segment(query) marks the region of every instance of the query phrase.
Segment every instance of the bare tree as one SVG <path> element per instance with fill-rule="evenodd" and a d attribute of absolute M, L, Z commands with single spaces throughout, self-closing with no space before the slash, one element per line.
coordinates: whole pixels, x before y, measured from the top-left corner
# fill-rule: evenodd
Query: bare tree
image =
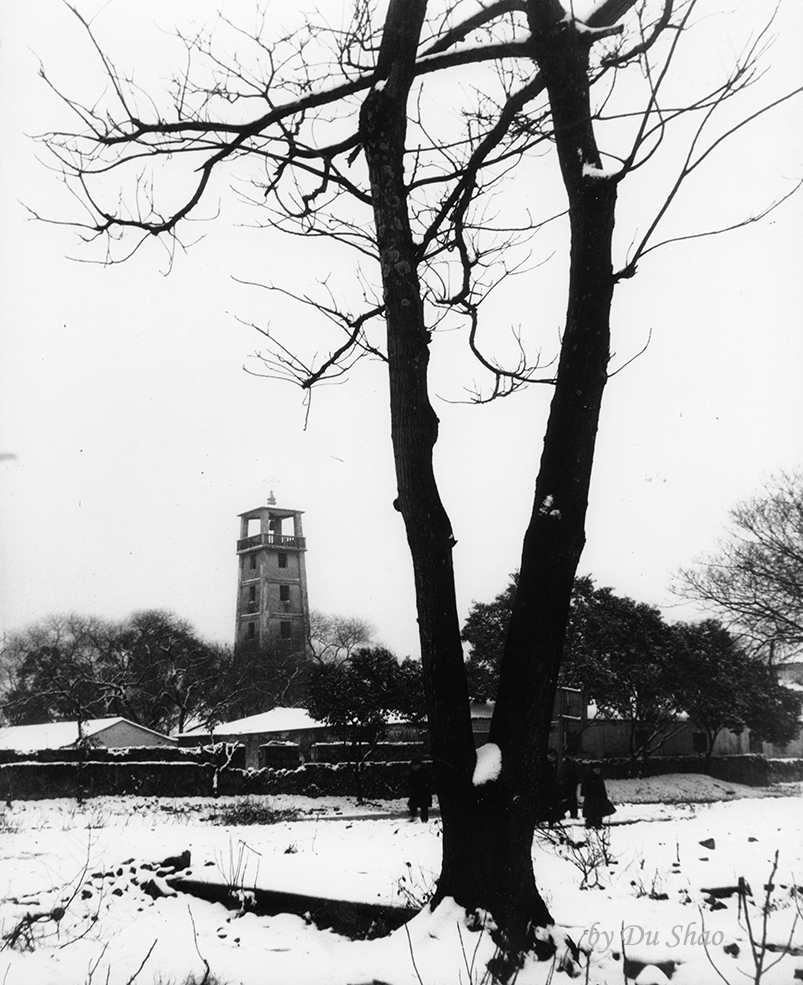
<path fill-rule="evenodd" d="M 4 680 L 0 680 L 0 706 L 6 718 L 17 724 L 36 724 L 65 718 L 77 721 L 79 731 L 84 720 L 111 715 L 121 716 L 161 732 L 182 731 L 189 718 L 203 713 L 220 674 L 223 657 L 217 648 L 199 639 L 189 623 L 168 612 L 150 610 L 139 612 L 118 623 L 79 615 L 51 616 L 9 637 L 0 653 L 0 666 Z"/>
<path fill-rule="evenodd" d="M 533 875 L 531 849 L 539 796 L 536 781 L 547 738 L 576 567 L 583 548 L 588 494 L 601 402 L 610 371 L 610 311 L 615 286 L 661 245 L 754 221 L 779 202 L 721 228 L 662 232 L 686 181 L 749 122 L 801 91 L 771 95 L 736 116 L 729 109 L 762 79 L 758 64 L 770 39 L 761 29 L 718 80 L 690 93 L 680 52 L 706 0 L 600 0 L 581 22 L 557 0 L 491 0 L 478 6 L 462 0 L 389 0 L 383 23 L 375 23 L 373 5 L 358 0 L 345 27 L 322 24 L 319 16 L 271 41 L 267 21 L 237 37 L 252 53 L 227 56 L 218 49 L 219 32 L 184 36 L 189 69 L 176 79 L 169 105 L 153 101 L 118 71 L 87 22 L 82 21 L 109 77 L 109 98 L 85 106 L 69 100 L 81 126 L 46 137 L 65 178 L 87 209 L 84 236 L 107 246 L 106 260 L 122 259 L 156 236 L 176 245 L 188 219 L 201 217 L 223 169 L 256 164 L 242 197 L 264 210 L 264 226 L 352 247 L 360 259 L 351 303 L 325 282 L 314 292 L 263 284 L 270 291 L 291 295 L 334 326 L 337 340 L 320 356 L 305 355 L 301 342 L 258 324 L 264 347 L 259 373 L 297 382 L 308 396 L 315 384 L 339 378 L 364 356 L 386 361 L 390 386 L 391 434 L 398 487 L 395 505 L 404 522 L 413 565 L 429 726 L 443 826 L 443 863 L 433 904 L 450 895 L 467 908 L 484 908 L 494 915 L 502 956 L 494 972 L 509 978 L 526 950 L 552 957 L 555 945 L 535 930 L 552 922 Z M 432 467 L 439 424 L 428 391 L 430 346 L 438 329 L 464 326 L 467 347 L 487 376 L 472 394 L 478 401 L 506 395 L 533 381 L 554 388 L 489 737 L 502 754 L 497 778 L 474 786 L 475 761 L 452 566 L 453 533 Z M 555 220 L 566 224 L 569 237 L 567 307 L 559 354 L 544 363 L 514 332 L 515 360 L 505 363 L 487 345 L 480 310 L 499 283 L 522 269 L 534 234 Z M 668 171 L 659 171 L 626 255 L 614 263 L 613 234 L 619 190 L 625 180 L 659 159 L 669 147 Z M 565 194 L 535 219 L 521 198 L 490 197 L 514 171 L 529 202 L 539 192 L 530 162 L 547 158 L 554 151 Z M 173 168 L 186 183 L 161 182 L 162 171 Z M 378 263 L 380 288 L 361 264 Z M 537 300 L 529 299 L 527 317 L 537 321 Z"/>
<path fill-rule="evenodd" d="M 769 662 L 799 653 L 803 640 L 803 472 L 781 473 L 767 481 L 763 493 L 735 506 L 730 512 L 730 531 L 717 550 L 680 574 L 678 592 L 684 597 L 705 603 L 729 620 Z"/>
<path fill-rule="evenodd" d="M 368 621 L 355 617 L 331 615 L 314 610 L 310 614 L 310 646 L 315 660 L 321 663 L 341 664 L 347 662 L 355 649 L 365 647 L 373 643 L 374 629 Z"/>

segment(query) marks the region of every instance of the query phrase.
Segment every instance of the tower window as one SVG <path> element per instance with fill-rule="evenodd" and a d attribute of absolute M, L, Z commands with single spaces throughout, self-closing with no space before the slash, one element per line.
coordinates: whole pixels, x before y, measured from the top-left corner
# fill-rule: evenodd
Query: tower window
<path fill-rule="evenodd" d="M 278 568 L 287 568 L 288 555 L 285 553 L 278 553 L 277 558 L 278 556 Z"/>
<path fill-rule="evenodd" d="M 256 553 L 252 553 L 250 556 L 250 570 L 256 570 L 257 564 L 257 560 Z"/>
<path fill-rule="evenodd" d="M 249 602 L 256 602 L 256 586 L 249 586 Z"/>
<path fill-rule="evenodd" d="M 279 597 L 281 602 L 290 602 L 290 586 L 282 583 L 279 587 Z"/>
<path fill-rule="evenodd" d="M 247 634 L 249 639 L 255 639 L 255 622 L 249 622 L 248 627 Z"/>
<path fill-rule="evenodd" d="M 289 621 L 280 621 L 280 637 L 283 639 L 290 639 L 292 636 L 292 623 Z"/>

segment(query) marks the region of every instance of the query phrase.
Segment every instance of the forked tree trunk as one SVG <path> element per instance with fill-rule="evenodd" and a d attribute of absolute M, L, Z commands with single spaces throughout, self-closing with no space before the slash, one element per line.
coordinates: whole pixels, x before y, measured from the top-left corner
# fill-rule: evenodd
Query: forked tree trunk
<path fill-rule="evenodd" d="M 413 564 L 431 749 L 443 824 L 444 867 L 439 886 L 447 885 L 452 861 L 476 857 L 479 846 L 471 828 L 470 782 L 475 760 L 452 562 L 453 539 L 451 524 L 441 501 L 433 469 L 433 452 L 439 424 L 428 397 L 427 377 L 430 335 L 425 324 L 415 249 L 410 228 L 404 174 L 407 96 L 413 77 L 414 61 L 427 0 L 390 0 L 377 69 L 382 78 L 363 103 L 360 123 L 362 141 L 369 169 L 387 325 L 392 440 L 398 491 L 397 508 L 402 513 Z"/>
<path fill-rule="evenodd" d="M 471 781 L 475 760 L 452 566 L 453 534 L 434 479 L 432 455 L 439 425 L 426 391 L 430 339 L 424 319 L 404 178 L 406 104 L 426 0 L 391 0 L 378 62 L 381 81 L 365 99 L 361 116 L 361 135 L 370 175 L 387 324 L 392 437 L 399 494 L 397 504 L 404 520 L 413 563 L 432 754 L 443 821 L 443 862 L 434 902 L 450 895 L 465 907 L 489 909 L 501 929 L 504 948 L 514 952 L 538 947 L 532 930 L 552 922 L 534 881 L 531 852 L 538 801 L 537 779 L 548 733 L 573 581 L 584 542 L 584 525 L 596 434 L 609 354 L 609 314 L 613 288 L 611 248 L 616 190 L 613 182 L 601 176 L 589 111 L 588 45 L 570 26 L 559 23 L 552 0 L 533 0 L 531 16 L 536 57 L 549 93 L 562 172 L 569 197 L 572 241 L 569 299 L 564 338 L 529 528 L 525 537 L 519 580 L 489 740 L 501 749 L 502 769 L 499 778 L 476 788 Z"/>
<path fill-rule="evenodd" d="M 528 854 L 540 805 L 538 781 L 547 744 L 574 580 L 585 539 L 585 520 L 598 423 L 609 358 L 609 319 L 613 288 L 611 249 L 617 186 L 602 175 L 589 112 L 588 43 L 568 24 L 554 18 L 550 3 L 532 2 L 530 16 L 536 59 L 546 82 L 561 169 L 569 201 L 571 244 L 568 307 L 554 394 L 547 425 L 530 522 L 525 536 L 518 582 L 501 668 L 498 695 L 488 739 L 501 749 L 503 769 L 491 797 L 504 820 L 496 848 L 504 883 L 515 891 L 506 915 L 514 945 L 529 937 L 528 921 L 540 925 L 542 914 L 529 871 L 521 869 L 524 845 Z"/>

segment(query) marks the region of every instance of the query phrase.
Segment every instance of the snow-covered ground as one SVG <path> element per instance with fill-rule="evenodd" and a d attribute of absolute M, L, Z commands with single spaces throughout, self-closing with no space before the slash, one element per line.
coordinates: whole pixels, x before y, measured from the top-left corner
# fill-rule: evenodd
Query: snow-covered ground
<path fill-rule="evenodd" d="M 258 916 L 182 894 L 158 896 L 160 862 L 189 850 L 191 875 L 221 881 L 235 890 L 258 887 L 365 902 L 403 903 L 426 896 L 439 867 L 440 821 L 408 823 L 402 800 L 359 805 L 348 799 L 273 797 L 256 803 L 299 813 L 271 824 L 226 827 L 211 819 L 236 800 L 99 798 L 80 807 L 68 800 L 19 803 L 0 811 L 0 985 L 175 985 L 203 981 L 207 966 L 221 985 L 354 985 L 378 982 L 393 985 L 458 985 L 481 981 L 494 947 L 488 931 L 468 929 L 463 912 L 445 903 L 385 938 L 354 942 L 293 915 Z M 745 878 L 752 892 L 747 909 L 754 940 L 763 939 L 762 906 L 776 850 L 779 858 L 764 942 L 766 964 L 765 985 L 790 985 L 803 965 L 803 888 L 803 837 L 803 801 L 800 784 L 759 791 L 697 775 L 607 782 L 617 809 L 604 842 L 572 847 L 588 837 L 581 823 L 565 821 L 561 831 L 539 833 L 533 847 L 537 880 L 556 922 L 556 937 L 568 936 L 591 956 L 588 976 L 583 955 L 577 979 L 547 963 L 526 965 L 517 979 L 518 985 L 567 982 L 702 985 L 754 981 L 755 970 L 747 922 L 736 894 L 715 896 Z"/>

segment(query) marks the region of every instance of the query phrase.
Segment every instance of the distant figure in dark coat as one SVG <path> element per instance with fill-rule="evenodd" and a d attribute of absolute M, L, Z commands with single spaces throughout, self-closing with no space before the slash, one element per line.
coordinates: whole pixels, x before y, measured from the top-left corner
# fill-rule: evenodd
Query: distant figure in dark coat
<path fill-rule="evenodd" d="M 539 820 L 548 822 L 551 826 L 560 816 L 559 810 L 558 771 L 557 762 L 557 754 L 555 750 L 548 749 L 542 766 L 540 788 L 540 813 Z"/>
<path fill-rule="evenodd" d="M 411 822 L 418 815 L 419 809 L 421 819 L 424 823 L 428 821 L 429 809 L 432 802 L 432 787 L 430 775 L 419 758 L 411 762 L 411 767 L 408 777 L 408 808 Z"/>
<path fill-rule="evenodd" d="M 580 780 L 579 772 L 576 762 L 569 757 L 565 757 L 560 767 L 558 778 L 558 792 L 560 803 L 559 813 L 561 820 L 568 812 L 573 819 L 578 818 L 578 807 L 577 790 Z"/>
<path fill-rule="evenodd" d="M 581 788 L 581 792 L 583 796 L 583 811 L 586 827 L 598 829 L 602 828 L 602 820 L 604 816 L 614 813 L 615 809 L 608 798 L 604 781 L 601 775 L 601 770 L 600 766 L 594 766 L 591 772 L 584 779 Z"/>

